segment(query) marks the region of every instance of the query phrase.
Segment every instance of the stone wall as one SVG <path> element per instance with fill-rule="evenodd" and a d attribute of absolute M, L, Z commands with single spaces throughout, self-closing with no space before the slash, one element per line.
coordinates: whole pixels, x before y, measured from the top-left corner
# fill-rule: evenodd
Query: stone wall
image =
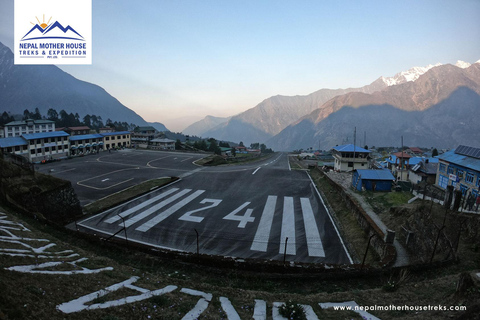
<path fill-rule="evenodd" d="M 381 264 L 384 266 L 390 266 L 396 261 L 396 250 L 393 245 L 385 242 L 386 234 L 382 231 L 365 211 L 361 205 L 352 196 L 347 193 L 343 187 L 326 175 L 322 173 L 332 187 L 341 195 L 344 202 L 356 219 L 358 223 L 368 236 L 371 237 L 370 246 L 378 253 L 381 258 Z"/>

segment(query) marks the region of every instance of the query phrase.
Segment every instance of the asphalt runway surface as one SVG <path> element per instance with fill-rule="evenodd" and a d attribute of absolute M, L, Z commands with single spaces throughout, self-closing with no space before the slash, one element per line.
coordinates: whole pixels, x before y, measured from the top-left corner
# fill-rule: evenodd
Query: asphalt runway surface
<path fill-rule="evenodd" d="M 113 235 L 125 226 L 128 240 L 160 248 L 189 252 L 197 252 L 197 245 L 200 253 L 243 258 L 252 258 L 335 264 L 350 264 L 351 260 L 331 219 L 307 172 L 289 169 L 287 154 L 276 154 L 268 160 L 237 166 L 199 167 L 192 163 L 204 155 L 163 152 L 154 152 L 129 150 L 110 154 L 103 153 L 98 157 L 92 156 L 66 161 L 63 167 L 57 163 L 48 164 L 53 167 L 41 167 L 47 172 L 54 168 L 52 174 L 72 181 L 79 196 L 84 203 L 123 189 L 144 180 L 165 176 L 180 176 L 179 181 L 77 223 L 80 226 L 104 235 Z M 123 231 L 116 236 L 120 238 L 126 237 Z"/>

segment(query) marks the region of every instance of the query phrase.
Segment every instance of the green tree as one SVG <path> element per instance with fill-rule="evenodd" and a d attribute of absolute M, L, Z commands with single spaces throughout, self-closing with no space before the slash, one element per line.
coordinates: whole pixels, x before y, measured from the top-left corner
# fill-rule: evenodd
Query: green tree
<path fill-rule="evenodd" d="M 57 122 L 59 120 L 58 116 L 59 117 L 58 113 L 55 109 L 51 108 L 49 110 L 48 108 L 47 115 L 47 119 L 53 121 Z"/>
<path fill-rule="evenodd" d="M 181 139 L 177 139 L 175 143 L 175 149 L 177 150 L 181 150 L 182 148 L 182 144 L 180 140 Z"/>
<path fill-rule="evenodd" d="M 38 108 L 39 107 L 35 108 L 35 110 L 33 114 L 31 114 L 32 119 L 37 120 L 41 120 L 42 118 L 42 116 Z"/>
<path fill-rule="evenodd" d="M 32 118 L 32 114 L 30 113 L 28 109 L 25 109 L 23 113 L 23 120 L 30 119 Z"/>
<path fill-rule="evenodd" d="M 439 154 L 437 149 L 435 147 L 432 152 L 432 157 L 438 156 L 438 154 Z"/>

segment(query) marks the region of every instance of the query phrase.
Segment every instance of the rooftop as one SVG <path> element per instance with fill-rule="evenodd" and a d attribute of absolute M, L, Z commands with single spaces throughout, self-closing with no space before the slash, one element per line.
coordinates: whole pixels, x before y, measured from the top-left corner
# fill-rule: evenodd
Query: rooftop
<path fill-rule="evenodd" d="M 370 153 L 371 151 L 354 145 L 352 144 L 346 144 L 348 145 L 343 145 L 334 147 L 333 149 L 339 152 L 355 152 L 366 153 Z"/>
<path fill-rule="evenodd" d="M 384 180 L 391 181 L 395 180 L 394 176 L 392 174 L 389 170 L 385 169 L 377 170 L 361 169 L 357 169 L 356 171 L 361 177 L 361 179 L 370 180 Z"/>
<path fill-rule="evenodd" d="M 480 172 L 480 159 L 456 153 L 455 150 L 451 150 L 439 156 L 440 160 L 461 166 L 467 168 Z"/>
<path fill-rule="evenodd" d="M 70 136 L 69 134 L 63 131 L 55 131 L 51 132 L 45 132 L 39 133 L 25 134 L 21 136 L 27 140 L 38 139 L 56 137 L 65 137 Z"/>
<path fill-rule="evenodd" d="M 103 138 L 103 135 L 99 134 L 88 134 L 84 135 L 77 135 L 70 137 L 70 141 L 76 141 L 90 139 L 94 139 Z"/>
<path fill-rule="evenodd" d="M 12 147 L 17 146 L 24 145 L 28 145 L 28 144 L 25 139 L 24 139 L 21 137 L 10 137 L 6 138 L 0 139 L 0 148 Z"/>

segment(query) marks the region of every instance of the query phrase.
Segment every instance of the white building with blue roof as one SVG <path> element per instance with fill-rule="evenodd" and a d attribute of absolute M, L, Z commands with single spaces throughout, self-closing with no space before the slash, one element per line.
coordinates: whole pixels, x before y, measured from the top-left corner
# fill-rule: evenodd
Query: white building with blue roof
<path fill-rule="evenodd" d="M 460 145 L 454 150 L 449 151 L 439 156 L 439 162 L 436 180 L 436 185 L 443 189 L 450 185 L 454 186 L 455 189 L 460 190 L 466 196 L 471 194 L 476 197 L 479 195 L 480 183 L 480 148 L 476 148 Z"/>
<path fill-rule="evenodd" d="M 334 169 L 337 171 L 351 171 L 359 169 L 368 169 L 369 157 L 371 151 L 365 149 L 351 144 L 337 146 L 332 149 L 332 153 L 335 160 L 334 165 Z"/>
<path fill-rule="evenodd" d="M 51 132 L 47 132 L 27 134 L 23 134 L 22 138 L 28 142 L 28 158 L 30 162 L 38 162 L 46 160 L 65 158 L 69 155 L 69 139 L 70 135 L 68 133 L 61 131 L 55 131 Z"/>

